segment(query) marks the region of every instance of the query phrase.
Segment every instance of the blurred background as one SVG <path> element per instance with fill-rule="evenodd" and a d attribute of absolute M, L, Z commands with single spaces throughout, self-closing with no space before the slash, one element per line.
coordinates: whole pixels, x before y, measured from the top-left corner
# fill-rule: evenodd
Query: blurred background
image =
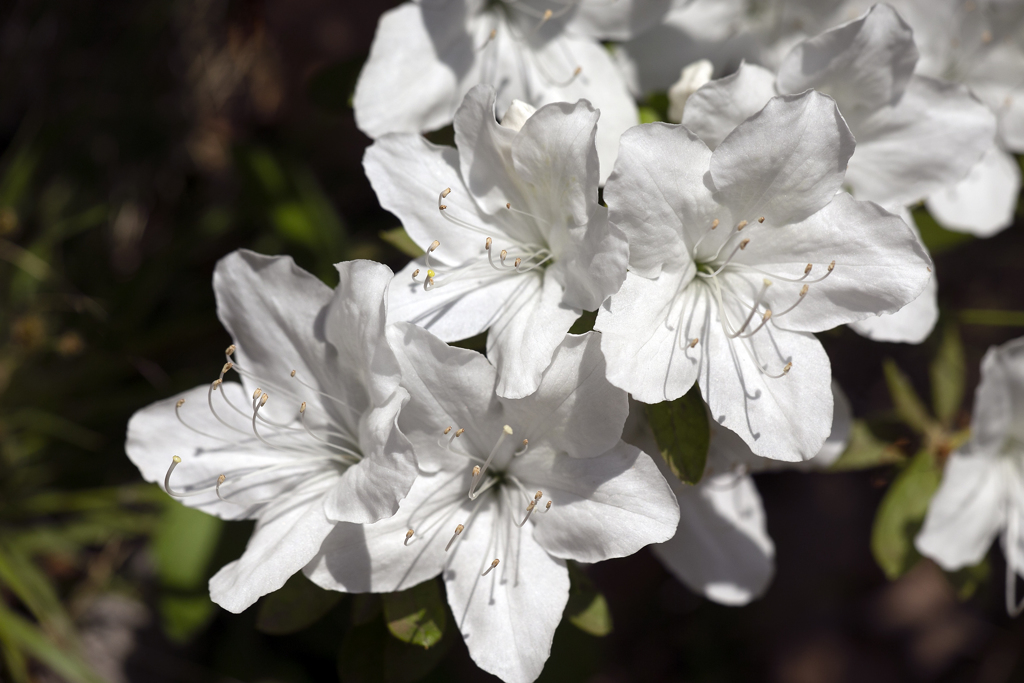
<path fill-rule="evenodd" d="M 251 528 L 190 511 L 142 480 L 122 451 L 126 422 L 135 409 L 216 377 L 229 339 L 216 319 L 210 278 L 216 260 L 237 247 L 287 255 L 334 286 L 334 261 L 373 258 L 398 269 L 407 261 L 395 218 L 381 210 L 360 168 L 367 140 L 354 126 L 349 99 L 380 13 L 395 2 L 336 0 L 10 0 L 0 4 L 0 661 L 0 681 L 94 683 L 387 681 L 497 681 L 474 667 L 450 617 L 441 640 L 427 651 L 389 635 L 380 598 L 323 593 L 300 577 L 239 616 L 210 604 L 205 582 L 216 569 L 240 554 Z M 920 498 L 901 503 L 898 482 L 922 447 L 937 468 L 946 456 L 903 419 L 909 390 L 929 400 L 950 372 L 964 372 L 963 392 L 940 400 L 947 433 L 967 426 L 980 358 L 989 346 L 1024 334 L 1024 220 L 988 241 L 944 231 L 919 210 L 916 215 L 936 262 L 944 320 L 921 347 L 872 343 L 843 328 L 821 336 L 863 428 L 858 451 L 841 472 L 761 474 L 757 478 L 777 552 L 777 576 L 766 597 L 742 609 L 721 607 L 697 597 L 672 578 L 650 553 L 574 570 L 572 619 L 563 620 L 542 680 L 562 683 L 638 681 L 740 681 L 790 683 L 921 681 L 1024 682 L 1024 619 L 1009 620 L 1003 605 L 1004 564 L 997 547 L 980 567 L 948 576 L 906 546 L 924 513 Z M 884 498 L 888 527 L 879 529 L 875 514 Z"/>

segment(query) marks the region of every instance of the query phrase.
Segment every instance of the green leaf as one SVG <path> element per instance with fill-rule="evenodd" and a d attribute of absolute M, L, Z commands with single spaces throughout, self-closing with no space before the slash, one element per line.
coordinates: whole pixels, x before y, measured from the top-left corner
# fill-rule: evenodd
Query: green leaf
<path fill-rule="evenodd" d="M 395 637 L 404 642 L 429 648 L 441 640 L 444 632 L 446 619 L 444 603 L 441 596 L 436 579 L 432 579 L 404 591 L 382 595 L 384 614 L 389 630 Z"/>
<path fill-rule="evenodd" d="M 565 613 L 573 625 L 585 632 L 594 636 L 602 637 L 611 633 L 613 627 L 611 614 L 605 598 L 597 589 L 586 573 L 574 563 L 570 562 L 567 565 L 571 582 L 570 594 Z"/>
<path fill-rule="evenodd" d="M 219 518 L 168 500 L 152 543 L 152 548 L 156 561 L 158 574 L 164 587 L 189 592 L 205 588 L 209 564 L 223 528 L 223 522 Z"/>
<path fill-rule="evenodd" d="M 975 239 L 971 234 L 950 231 L 943 228 L 927 211 L 924 207 L 919 207 L 913 210 L 913 218 L 918 228 L 924 243 L 928 248 L 931 254 L 935 255 L 952 250 Z"/>
<path fill-rule="evenodd" d="M 964 352 L 958 328 L 955 324 L 949 323 L 944 326 L 942 339 L 939 349 L 930 366 L 930 376 L 932 388 L 932 400 L 935 414 L 946 426 L 950 425 L 962 403 L 965 384 L 965 367 Z"/>
<path fill-rule="evenodd" d="M 75 642 L 75 631 L 71 620 L 65 611 L 55 590 L 44 573 L 17 547 L 5 540 L 0 546 L 0 583 L 13 593 L 42 625 L 51 636 L 66 644 Z"/>
<path fill-rule="evenodd" d="M 343 593 L 322 589 L 308 580 L 300 571 L 292 576 L 282 588 L 261 599 L 255 627 L 262 632 L 274 635 L 283 635 L 299 632 L 310 626 L 328 613 L 344 597 Z"/>
<path fill-rule="evenodd" d="M 205 592 L 197 594 L 185 594 L 165 593 L 160 596 L 158 603 L 162 626 L 165 633 L 171 640 L 180 643 L 186 643 L 207 624 L 215 612 L 215 606 Z"/>
<path fill-rule="evenodd" d="M 451 646 L 453 640 L 450 636 L 429 649 L 425 649 L 388 637 L 384 645 L 384 657 L 383 666 L 385 683 L 414 683 L 420 680 L 430 673 L 443 660 Z"/>
<path fill-rule="evenodd" d="M 646 406 L 646 414 L 662 455 L 672 472 L 683 482 L 695 484 L 702 478 L 705 467 L 710 438 L 707 416 L 699 388 L 696 383 L 687 394 L 676 400 Z"/>
<path fill-rule="evenodd" d="M 643 124 L 662 121 L 661 116 L 657 110 L 652 107 L 646 106 L 640 106 L 638 109 L 640 123 Z"/>
<path fill-rule="evenodd" d="M 883 362 L 883 370 L 893 404 L 898 415 L 911 429 L 920 434 L 926 434 L 935 427 L 934 423 L 927 409 L 915 391 L 909 378 L 903 373 L 892 359 L 887 358 Z"/>
<path fill-rule="evenodd" d="M 962 324 L 993 326 L 1018 327 L 1024 327 L 1024 311 L 980 309 L 964 309 L 959 311 L 958 318 Z"/>
<path fill-rule="evenodd" d="M 946 572 L 947 578 L 953 586 L 959 600 L 965 601 L 972 597 L 979 587 L 988 583 L 991 572 L 991 567 L 986 557 L 979 564 L 961 569 L 955 572 Z"/>
<path fill-rule="evenodd" d="M 848 446 L 839 459 L 829 468 L 834 471 L 865 469 L 895 463 L 904 459 L 901 451 L 893 445 L 884 442 L 875 437 L 867 423 L 862 420 L 855 420 L 852 426 Z"/>
<path fill-rule="evenodd" d="M 871 548 L 876 561 L 890 580 L 896 579 L 913 566 L 920 558 L 913 544 L 914 538 L 921 527 L 930 501 L 939 485 L 942 473 L 930 452 L 922 448 L 911 460 L 890 486 L 883 499 L 876 514 L 872 531 Z"/>
<path fill-rule="evenodd" d="M 394 228 L 380 231 L 379 234 L 382 240 L 395 248 L 400 252 L 414 259 L 421 256 L 426 252 L 422 248 L 413 241 L 402 226 Z"/>
<path fill-rule="evenodd" d="M 47 637 L 37 626 L 8 609 L 4 602 L 0 599 L 0 641 L 4 641 L 5 649 L 14 649 L 38 661 L 71 683 L 105 683 L 76 653 L 66 646 L 58 646 Z"/>

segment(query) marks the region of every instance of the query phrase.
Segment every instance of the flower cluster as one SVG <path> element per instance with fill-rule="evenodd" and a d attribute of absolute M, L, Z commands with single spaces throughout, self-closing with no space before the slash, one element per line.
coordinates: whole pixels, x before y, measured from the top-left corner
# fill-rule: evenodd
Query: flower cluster
<path fill-rule="evenodd" d="M 852 414 L 817 334 L 845 324 L 871 339 L 917 343 L 929 335 L 938 317 L 933 265 L 909 210 L 923 201 L 948 228 L 988 235 L 1007 225 L 1003 196 L 1018 191 L 1019 177 L 1006 170 L 1007 151 L 1024 150 L 1018 88 L 1023 13 L 978 0 L 964 37 L 937 36 L 933 12 L 952 12 L 953 0 L 861 7 L 855 2 L 820 4 L 733 1 L 605 0 L 421 0 L 385 12 L 353 98 L 356 122 L 374 141 L 365 154 L 364 169 L 382 206 L 398 217 L 423 254 L 397 273 L 370 261 L 341 262 L 333 291 L 285 258 L 238 251 L 222 259 L 213 278 L 219 314 L 233 341 L 213 381 L 139 411 L 128 424 L 127 454 L 147 478 L 184 503 L 226 519 L 256 520 L 246 551 L 209 582 L 213 601 L 241 612 L 299 571 L 326 589 L 356 593 L 400 592 L 439 575 L 470 654 L 480 667 L 512 683 L 539 676 L 569 596 L 568 561 L 591 563 L 632 554 L 649 544 L 674 575 L 713 601 L 743 605 L 767 589 L 775 553 L 751 473 L 780 468 L 825 468 L 837 460 L 850 438 Z M 1000 532 L 1013 570 L 1024 577 L 1024 364 L 1024 347 L 1014 342 L 986 355 L 971 442 L 954 453 L 916 544 L 950 570 L 977 562 Z M 699 391 L 711 438 L 695 484 L 680 481 L 641 404 L 670 404 Z M 635 95 L 667 88 L 670 122 L 639 123 Z M 434 145 L 421 135 L 451 123 L 455 147 Z M 486 355 L 447 344 L 486 333 Z M 596 314 L 592 332 L 569 333 L 585 313 Z M 1019 612 L 1010 572 L 1007 606 Z M 610 51 L 601 40 L 624 41 Z"/>

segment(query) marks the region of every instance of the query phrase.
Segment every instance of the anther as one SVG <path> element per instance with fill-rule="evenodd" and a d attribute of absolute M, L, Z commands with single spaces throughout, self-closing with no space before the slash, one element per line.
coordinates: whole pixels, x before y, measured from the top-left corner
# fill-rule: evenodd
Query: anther
<path fill-rule="evenodd" d="M 528 449 L 529 443 L 528 439 L 523 439 L 522 444 L 522 448 L 516 451 L 513 455 L 516 457 L 523 455 Z"/>
<path fill-rule="evenodd" d="M 741 231 L 748 225 L 748 221 L 744 220 L 742 220 L 737 224 L 736 229 L 737 231 Z"/>
<path fill-rule="evenodd" d="M 498 566 L 499 562 L 499 559 L 494 559 L 491 564 L 480 576 L 485 576 Z"/>
<path fill-rule="evenodd" d="M 490 251 L 492 244 L 492 238 L 488 237 L 487 236 L 485 243 L 485 250 Z"/>
<path fill-rule="evenodd" d="M 236 349 L 236 347 L 233 343 L 226 348 L 225 353 L 226 356 L 232 356 Z"/>
<path fill-rule="evenodd" d="M 306 409 L 306 402 L 302 402 L 300 406 L 300 414 L 304 414 L 304 413 Z"/>
<path fill-rule="evenodd" d="M 534 510 L 538 501 L 534 500 L 530 501 L 527 507 L 526 513 L 523 520 L 517 524 L 520 528 L 524 526 L 527 521 Z"/>
<path fill-rule="evenodd" d="M 510 202 L 509 204 L 507 201 L 506 206 L 506 208 L 510 210 L 511 208 Z"/>
<path fill-rule="evenodd" d="M 539 499 L 543 497 L 543 492 L 539 490 L 535 493 L 534 499 L 535 501 L 539 501 Z"/>
<path fill-rule="evenodd" d="M 290 377 L 294 378 L 296 375 L 296 370 L 292 369 L 290 373 Z"/>
<path fill-rule="evenodd" d="M 552 505 L 552 501 L 550 500 L 548 501 L 547 502 L 545 508 L 542 512 L 546 512 L 550 509 Z"/>
<path fill-rule="evenodd" d="M 747 238 L 740 242 L 739 249 L 741 250 L 745 250 L 746 246 L 749 244 L 750 240 L 751 239 Z"/>
<path fill-rule="evenodd" d="M 699 339 L 700 338 L 696 337 L 691 340 L 689 344 L 689 348 L 693 348 L 699 343 Z"/>
<path fill-rule="evenodd" d="M 252 397 L 254 401 L 259 398 L 262 392 L 261 388 L 257 387 L 253 394 L 253 397 Z"/>
<path fill-rule="evenodd" d="M 758 218 L 758 222 L 761 223 L 762 223 L 765 221 L 765 217 L 763 216 L 762 216 Z"/>
<path fill-rule="evenodd" d="M 260 407 L 264 406 L 269 398 L 269 395 L 265 393 L 262 393 L 260 400 Z"/>
<path fill-rule="evenodd" d="M 406 533 L 405 537 L 404 546 L 408 546 L 409 542 L 412 538 L 414 534 L 414 530 L 410 528 Z"/>
<path fill-rule="evenodd" d="M 714 219 L 711 225 L 711 230 L 713 230 L 717 228 L 719 224 L 719 219 L 715 218 L 717 219 Z"/>
<path fill-rule="evenodd" d="M 507 257 L 507 250 L 502 250 L 499 255 L 502 265 L 504 265 L 505 260 Z"/>
<path fill-rule="evenodd" d="M 472 473 L 473 477 L 477 477 L 480 473 L 481 469 L 479 465 L 475 465 L 472 471 Z"/>
<path fill-rule="evenodd" d="M 218 378 L 212 382 L 211 389 L 215 392 L 219 386 L 223 383 L 222 379 Z"/>
<path fill-rule="evenodd" d="M 450 427 L 449 425 L 443 432 L 444 435 L 447 435 L 452 429 L 451 425 Z"/>
<path fill-rule="evenodd" d="M 222 367 L 221 374 L 222 376 L 232 369 L 233 367 L 233 363 L 231 362 L 226 362 Z"/>
<path fill-rule="evenodd" d="M 441 198 L 446 198 L 451 192 L 451 188 L 449 187 L 448 187 L 441 192 Z"/>
<path fill-rule="evenodd" d="M 182 398 L 178 400 L 176 404 L 176 408 L 180 408 L 185 403 L 185 399 L 183 398 Z"/>
<path fill-rule="evenodd" d="M 835 260 L 832 260 L 829 265 L 826 272 L 830 273 L 832 272 L 835 266 L 836 262 Z"/>
<path fill-rule="evenodd" d="M 812 272 L 813 265 L 814 264 L 808 263 L 806 267 L 804 272 L 805 276 L 810 274 L 811 270 Z"/>
<path fill-rule="evenodd" d="M 793 365 L 792 361 L 789 361 L 783 370 L 783 374 L 787 374 L 791 369 Z"/>
<path fill-rule="evenodd" d="M 463 532 L 464 528 L 464 524 L 458 524 L 451 539 L 445 547 L 445 552 L 447 552 L 455 541 L 458 536 Z"/>
<path fill-rule="evenodd" d="M 514 263 L 515 268 L 518 270 L 522 262 L 522 258 L 516 258 L 516 259 Z"/>
<path fill-rule="evenodd" d="M 228 502 L 232 502 L 223 497 L 220 490 L 222 485 L 226 480 L 226 475 L 222 474 L 218 476 L 217 481 L 215 485 L 215 491 L 218 498 L 223 501 Z"/>
<path fill-rule="evenodd" d="M 465 431 L 465 428 L 461 428 L 456 431 L 455 436 L 457 438 L 461 436 Z"/>

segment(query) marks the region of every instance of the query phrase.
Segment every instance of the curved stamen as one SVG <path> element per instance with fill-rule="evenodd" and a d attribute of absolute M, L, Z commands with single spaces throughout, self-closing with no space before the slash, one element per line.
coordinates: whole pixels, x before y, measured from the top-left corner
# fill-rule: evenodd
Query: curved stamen
<path fill-rule="evenodd" d="M 755 300 L 747 317 L 739 329 L 729 336 L 734 338 L 740 336 L 748 326 L 759 307 L 767 290 L 772 284 L 771 280 L 765 278 L 761 289 Z M 762 322 L 762 326 L 767 319 Z"/>
<path fill-rule="evenodd" d="M 451 547 L 455 541 L 461 534 L 465 528 L 463 524 L 458 524 L 452 537 L 446 545 L 444 549 L 446 553 Z"/>
<path fill-rule="evenodd" d="M 494 559 L 491 563 L 489 567 L 480 575 L 485 576 L 491 572 L 491 571 L 497 567 L 500 561 L 499 559 Z"/>
<path fill-rule="evenodd" d="M 172 462 L 166 473 L 164 481 L 164 486 L 165 492 L 174 497 L 179 498 L 185 498 L 203 494 L 212 491 L 214 487 L 208 487 L 194 491 L 182 492 L 173 490 L 170 485 L 170 479 L 172 474 L 175 469 L 181 462 L 181 458 L 175 454 L 172 458 Z"/>
<path fill-rule="evenodd" d="M 406 533 L 405 537 L 404 546 L 408 546 L 410 541 L 413 537 L 414 533 L 414 530 L 410 528 Z"/>

